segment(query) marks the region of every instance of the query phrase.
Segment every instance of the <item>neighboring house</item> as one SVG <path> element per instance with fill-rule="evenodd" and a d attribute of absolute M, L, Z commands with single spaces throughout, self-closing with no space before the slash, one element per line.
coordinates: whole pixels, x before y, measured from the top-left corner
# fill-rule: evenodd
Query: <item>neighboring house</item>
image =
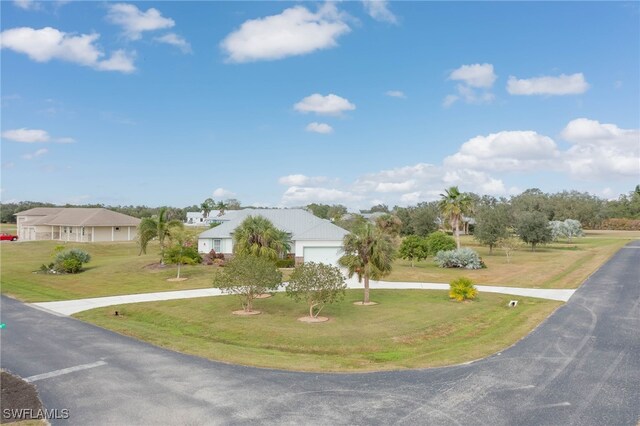
<path fill-rule="evenodd" d="M 16 213 L 17 221 L 17 230 L 20 241 L 46 240 L 52 240 L 81 242 L 130 241 L 135 239 L 140 219 L 103 208 L 57 208 L 39 207 Z"/>
<path fill-rule="evenodd" d="M 206 218 L 205 217 L 204 212 L 187 212 L 187 217 L 185 223 L 186 226 L 209 226 L 215 223 L 222 223 L 224 220 L 220 216 L 220 210 L 212 210 Z"/>
<path fill-rule="evenodd" d="M 342 244 L 344 236 L 349 232 L 324 219 L 320 219 L 306 210 L 298 209 L 246 209 L 242 210 L 231 211 L 220 217 L 226 221 L 216 227 L 199 234 L 198 249 L 200 253 L 207 253 L 213 250 L 226 256 L 232 255 L 234 243 L 233 238 L 235 229 L 249 216 L 261 216 L 272 222 L 275 227 L 289 234 L 291 243 L 291 255 L 295 256 L 296 264 L 312 261 L 335 265 L 342 254 Z"/>

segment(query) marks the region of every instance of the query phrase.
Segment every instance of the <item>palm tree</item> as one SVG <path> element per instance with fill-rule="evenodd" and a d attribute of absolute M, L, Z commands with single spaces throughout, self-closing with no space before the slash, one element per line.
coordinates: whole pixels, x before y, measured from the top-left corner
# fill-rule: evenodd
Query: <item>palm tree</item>
<path fill-rule="evenodd" d="M 228 207 L 228 204 L 222 201 L 221 201 L 214 205 L 216 206 L 216 207 L 219 211 L 218 216 L 223 216 Z"/>
<path fill-rule="evenodd" d="M 245 254 L 268 258 L 274 260 L 290 252 L 290 236 L 285 232 L 278 229 L 267 219 L 261 216 L 248 216 L 234 232 L 234 252 L 237 254 Z"/>
<path fill-rule="evenodd" d="M 460 247 L 459 226 L 462 221 L 464 214 L 470 213 L 472 205 L 472 201 L 468 194 L 460 192 L 457 186 L 453 186 L 445 190 L 445 194 L 440 194 L 441 198 L 439 205 L 440 212 L 449 220 L 454 233 L 458 250 Z"/>
<path fill-rule="evenodd" d="M 216 206 L 216 204 L 214 200 L 210 198 L 207 198 L 200 206 L 203 212 L 203 216 L 205 219 L 208 218 L 209 214 Z"/>
<path fill-rule="evenodd" d="M 369 222 L 357 228 L 351 233 L 345 236 L 343 242 L 343 249 L 345 254 L 339 259 L 339 264 L 348 269 L 348 274 L 350 278 L 357 273 L 359 282 L 364 281 L 364 295 L 363 304 L 370 304 L 369 291 L 369 279 L 379 279 L 391 272 L 395 250 L 390 236 L 378 227 Z"/>
<path fill-rule="evenodd" d="M 165 247 L 165 239 L 169 234 L 171 229 L 176 228 L 180 228 L 184 226 L 182 222 L 178 220 L 167 221 L 166 218 L 167 208 L 161 208 L 157 217 L 148 217 L 142 219 L 138 227 L 138 241 L 140 248 L 139 254 L 146 253 L 147 245 L 152 239 L 157 238 L 160 244 L 161 256 L 161 261 L 163 263 Z"/>

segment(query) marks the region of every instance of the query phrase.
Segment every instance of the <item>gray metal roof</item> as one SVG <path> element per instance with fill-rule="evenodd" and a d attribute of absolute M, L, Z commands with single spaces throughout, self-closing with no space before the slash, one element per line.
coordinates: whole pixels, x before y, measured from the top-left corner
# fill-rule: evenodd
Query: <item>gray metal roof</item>
<path fill-rule="evenodd" d="M 325 219 L 318 218 L 308 211 L 300 209 L 245 209 L 243 210 L 230 211 L 220 217 L 228 220 L 219 225 L 200 234 L 198 238 L 214 238 L 218 239 L 231 238 L 236 228 L 241 224 L 243 220 L 249 216 L 261 216 L 272 222 L 275 227 L 290 234 L 292 241 L 307 240 L 318 240 L 341 241 L 348 232 Z"/>

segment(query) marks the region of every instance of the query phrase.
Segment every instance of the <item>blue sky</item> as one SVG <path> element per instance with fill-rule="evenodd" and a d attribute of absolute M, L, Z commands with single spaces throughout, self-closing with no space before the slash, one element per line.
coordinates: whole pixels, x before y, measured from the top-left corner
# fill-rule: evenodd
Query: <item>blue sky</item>
<path fill-rule="evenodd" d="M 239 198 L 245 205 L 298 206 L 314 202 L 341 203 L 356 209 L 380 203 L 405 205 L 435 199 L 445 186 L 459 185 L 462 190 L 507 197 L 532 186 L 548 191 L 575 189 L 610 198 L 631 190 L 640 181 L 640 16 L 638 3 L 368 2 L 41 2 L 2 1 L 1 67 L 2 169 L 2 199 L 104 204 L 192 205 L 207 199 Z"/>

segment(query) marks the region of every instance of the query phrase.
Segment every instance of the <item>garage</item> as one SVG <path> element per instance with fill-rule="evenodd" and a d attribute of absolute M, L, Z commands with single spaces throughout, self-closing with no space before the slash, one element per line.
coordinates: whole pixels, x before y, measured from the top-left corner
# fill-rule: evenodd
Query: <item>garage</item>
<path fill-rule="evenodd" d="M 304 262 L 310 262 L 323 263 L 335 266 L 338 266 L 338 260 L 342 255 L 342 248 L 338 246 L 333 247 L 304 247 L 303 254 Z"/>

